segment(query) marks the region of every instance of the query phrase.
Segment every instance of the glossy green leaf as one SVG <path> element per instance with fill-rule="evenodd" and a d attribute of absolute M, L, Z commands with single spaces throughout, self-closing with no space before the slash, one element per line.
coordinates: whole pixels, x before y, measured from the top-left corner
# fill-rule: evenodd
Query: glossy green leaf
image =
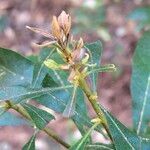
<path fill-rule="evenodd" d="M 27 121 L 19 117 L 18 117 L 14 114 L 4 110 L 5 109 L 0 108 L 0 126 L 17 126 L 22 125 L 26 125 L 29 123 Z"/>
<path fill-rule="evenodd" d="M 22 150 L 35 150 L 35 142 L 36 134 L 34 134 L 27 143 L 23 146 Z"/>
<path fill-rule="evenodd" d="M 84 150 L 89 137 L 91 133 L 94 129 L 94 127 L 95 129 L 98 124 L 94 124 L 86 134 L 77 142 L 75 144 L 68 149 L 71 150 Z"/>
<path fill-rule="evenodd" d="M 60 87 L 42 88 L 36 89 L 26 88 L 21 86 L 7 87 L 3 89 L 5 89 L 4 91 L 0 91 L 0 100 L 2 101 L 9 100 L 7 99 L 11 100 L 15 100 L 16 103 L 18 103 L 23 100 L 28 99 L 36 98 L 36 97 L 49 93 L 53 93 L 51 92 L 67 89 L 72 88 L 72 86 L 70 85 L 66 86 Z"/>
<path fill-rule="evenodd" d="M 149 112 L 150 104 L 150 32 L 148 32 L 143 35 L 143 36 L 139 41 L 136 48 L 133 58 L 132 71 L 131 88 L 132 100 L 133 116 L 133 120 L 134 126 L 137 132 L 137 134 L 141 135 L 145 133 L 148 127 L 148 125 L 150 121 L 150 110 Z"/>
<path fill-rule="evenodd" d="M 104 115 L 105 115 L 107 120 L 110 133 L 112 136 L 115 148 L 116 148 L 116 150 L 145 150 L 147 150 L 143 148 L 145 147 L 148 147 L 149 145 L 150 144 L 146 143 L 144 139 L 137 135 L 133 132 L 132 132 L 126 127 L 121 123 L 107 111 L 101 106 L 102 111 L 103 109 Z"/>
<path fill-rule="evenodd" d="M 55 118 L 55 117 L 46 111 L 43 110 L 28 104 L 24 104 L 26 103 L 22 104 L 22 105 L 26 110 L 29 114 L 36 126 L 37 127 L 40 129 L 43 129 L 49 122 Z"/>
<path fill-rule="evenodd" d="M 3 87 L 13 87 L 15 85 L 22 86 L 26 86 L 30 85 L 32 81 L 33 71 L 33 65 L 29 60 L 17 53 L 13 51 L 7 49 L 1 48 L 0 49 L 0 90 L 3 90 Z"/>
<path fill-rule="evenodd" d="M 100 65 L 100 63 L 102 51 L 102 45 L 100 41 L 98 41 L 93 43 L 87 44 L 86 43 L 85 47 L 87 50 L 90 56 L 89 64 L 90 62 L 90 64 L 94 64 L 95 65 L 91 67 L 91 70 L 95 69 L 93 68 L 97 66 L 98 68 Z M 92 87 L 93 91 L 96 91 L 97 85 L 98 72 L 93 72 L 90 76 L 92 83 Z"/>

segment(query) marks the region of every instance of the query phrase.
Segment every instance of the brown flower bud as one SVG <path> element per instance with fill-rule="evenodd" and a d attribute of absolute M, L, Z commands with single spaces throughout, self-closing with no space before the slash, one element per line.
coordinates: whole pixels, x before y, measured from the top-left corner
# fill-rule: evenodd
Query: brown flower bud
<path fill-rule="evenodd" d="M 84 45 L 83 39 L 81 38 L 80 38 L 75 47 L 75 49 L 81 49 Z"/>
<path fill-rule="evenodd" d="M 62 32 L 59 24 L 57 20 L 56 16 L 53 16 L 51 27 L 52 29 L 52 35 L 58 39 L 60 39 L 62 34 Z"/>
<path fill-rule="evenodd" d="M 75 49 L 77 50 L 73 51 L 72 56 L 73 61 L 78 62 L 82 60 L 82 59 L 85 55 L 85 49 L 81 48 L 83 49 Z"/>
<path fill-rule="evenodd" d="M 70 33 L 71 23 L 71 18 L 68 13 L 67 15 L 65 11 L 61 11 L 63 12 L 59 15 L 58 20 L 59 25 L 63 30 L 66 36 L 67 34 L 68 36 L 69 31 Z"/>

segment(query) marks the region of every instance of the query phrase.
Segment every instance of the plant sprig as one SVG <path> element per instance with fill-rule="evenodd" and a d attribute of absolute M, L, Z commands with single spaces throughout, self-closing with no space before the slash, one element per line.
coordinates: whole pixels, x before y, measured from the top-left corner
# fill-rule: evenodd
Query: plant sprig
<path fill-rule="evenodd" d="M 97 93 L 93 93 L 88 84 L 87 83 L 86 77 L 92 72 L 96 71 L 112 71 L 116 70 L 114 65 L 110 65 L 102 68 L 96 68 L 92 71 L 92 70 L 88 72 L 88 70 L 90 67 L 90 65 L 88 65 L 88 61 L 90 57 L 89 53 L 88 53 L 84 47 L 83 48 L 84 44 L 82 37 L 77 41 L 72 38 L 73 37 L 70 32 L 71 26 L 71 17 L 63 11 L 62 12 L 58 17 L 54 16 L 52 22 L 51 26 L 52 30 L 52 34 L 46 33 L 41 30 L 36 28 L 28 27 L 28 29 L 41 34 L 47 37 L 51 38 L 52 41 L 48 42 L 51 44 L 49 46 L 55 47 L 57 51 L 64 61 L 66 63 L 62 64 L 58 64 L 55 60 L 49 59 L 48 59 L 43 63 L 49 68 L 55 70 L 62 70 L 67 71 L 69 72 L 68 81 L 74 85 L 76 88 L 76 86 L 82 88 L 82 89 L 90 102 L 93 108 L 97 115 L 102 121 L 101 123 L 105 129 L 109 136 L 112 141 L 112 139 L 111 135 L 109 132 L 107 122 L 103 113 L 100 108 L 98 104 L 98 100 Z M 70 107 L 67 107 L 67 109 L 70 109 L 71 105 Z M 65 110 L 65 112 L 71 112 L 66 110 Z M 45 48 L 45 45 L 41 45 L 44 46 Z"/>

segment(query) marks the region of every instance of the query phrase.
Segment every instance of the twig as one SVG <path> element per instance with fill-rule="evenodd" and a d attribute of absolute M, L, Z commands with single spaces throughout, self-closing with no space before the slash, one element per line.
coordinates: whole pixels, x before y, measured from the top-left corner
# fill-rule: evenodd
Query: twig
<path fill-rule="evenodd" d="M 10 108 L 14 109 L 16 111 L 20 114 L 25 118 L 29 120 L 30 122 L 32 120 L 30 116 L 23 107 L 19 104 L 15 105 L 10 101 L 6 101 L 6 107 L 7 109 Z M 47 127 L 46 127 L 43 129 L 41 130 L 46 133 L 48 136 L 52 138 L 59 143 L 68 149 L 70 146 L 70 145 L 61 139 L 54 131 Z"/>

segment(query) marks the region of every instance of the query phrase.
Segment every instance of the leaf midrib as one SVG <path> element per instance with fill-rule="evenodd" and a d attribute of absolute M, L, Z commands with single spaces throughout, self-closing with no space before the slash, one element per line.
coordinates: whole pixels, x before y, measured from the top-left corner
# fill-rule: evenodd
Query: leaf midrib
<path fill-rule="evenodd" d="M 142 108 L 140 114 L 139 122 L 138 123 L 137 134 L 139 135 L 142 124 L 143 117 L 146 105 L 147 101 L 148 93 L 150 86 L 150 74 L 149 74 L 147 82 L 147 85 L 145 89 L 144 98 Z"/>

